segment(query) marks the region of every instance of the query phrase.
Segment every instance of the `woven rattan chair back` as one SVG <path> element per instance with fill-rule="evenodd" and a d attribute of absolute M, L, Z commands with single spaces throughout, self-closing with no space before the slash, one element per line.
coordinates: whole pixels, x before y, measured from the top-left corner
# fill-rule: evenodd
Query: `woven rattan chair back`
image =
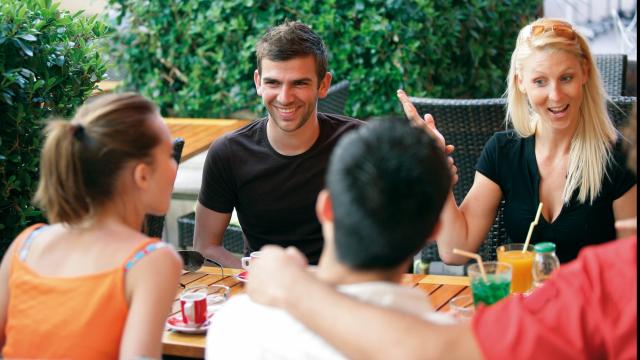
<path fill-rule="evenodd" d="M 627 54 L 598 54 L 593 56 L 601 76 L 605 90 L 609 96 L 623 96 L 626 88 L 626 80 L 627 58 Z"/>
<path fill-rule="evenodd" d="M 193 245 L 193 239 L 195 224 L 195 212 L 191 212 L 182 216 L 177 219 L 178 227 L 178 244 L 180 248 L 185 249 Z M 243 233 L 240 226 L 233 224 L 229 224 L 223 236 L 223 247 L 230 252 L 240 255 L 244 253 L 245 242 Z"/>
<path fill-rule="evenodd" d="M 506 99 L 448 99 L 410 98 L 420 114 L 430 113 L 435 119 L 437 128 L 443 135 L 447 142 L 455 146 L 455 151 L 453 155 L 458 171 L 459 179 L 453 190 L 456 201 L 460 205 L 473 183 L 476 164 L 485 144 L 494 133 L 505 129 Z M 480 255 L 487 260 L 495 260 L 495 247 L 507 242 L 507 238 L 503 220 L 501 203 L 494 223 L 487 238 L 479 250 Z M 429 244 L 422 250 L 422 260 L 428 262 L 440 260 L 436 244 Z"/>
<path fill-rule="evenodd" d="M 318 112 L 342 115 L 344 114 L 345 105 L 348 98 L 349 88 L 349 80 L 344 80 L 330 87 L 326 97 L 323 99 L 319 99 L 318 104 Z"/>
<path fill-rule="evenodd" d="M 621 130 L 627 123 L 629 119 L 633 105 L 637 102 L 637 98 L 629 96 L 612 96 L 610 102 L 607 102 L 607 106 L 608 114 L 618 130 Z"/>

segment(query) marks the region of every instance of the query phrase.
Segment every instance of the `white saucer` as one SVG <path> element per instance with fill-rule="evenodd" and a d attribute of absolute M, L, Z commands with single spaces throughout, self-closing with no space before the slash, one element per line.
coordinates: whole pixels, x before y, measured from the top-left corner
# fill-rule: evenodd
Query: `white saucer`
<path fill-rule="evenodd" d="M 242 282 L 247 282 L 248 271 L 244 271 L 243 272 L 233 275 L 233 277 Z"/>
<path fill-rule="evenodd" d="M 192 327 L 188 325 L 183 322 L 181 313 L 176 313 L 168 318 L 166 322 L 166 326 L 170 329 L 174 331 L 190 334 L 198 334 L 205 333 L 208 329 L 211 324 L 211 320 L 210 319 L 213 314 L 209 314 L 209 319 L 203 324 L 196 327 Z"/>

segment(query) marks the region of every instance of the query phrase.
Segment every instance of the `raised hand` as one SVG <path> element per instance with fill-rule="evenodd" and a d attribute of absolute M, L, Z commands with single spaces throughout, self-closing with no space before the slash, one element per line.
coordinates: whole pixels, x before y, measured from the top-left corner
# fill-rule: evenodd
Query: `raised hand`
<path fill-rule="evenodd" d="M 437 140 L 443 150 L 448 157 L 448 162 L 452 177 L 452 186 L 456 184 L 458 180 L 457 169 L 453 159 L 450 155 L 454 152 L 455 148 L 453 145 L 446 145 L 444 137 L 438 130 L 435 125 L 435 121 L 431 114 L 425 114 L 423 119 L 421 118 L 415 107 L 411 102 L 407 94 L 400 88 L 397 92 L 397 96 L 401 103 L 406 116 L 411 122 L 415 126 L 425 129 L 433 138 Z"/>
<path fill-rule="evenodd" d="M 448 154 L 447 149 L 443 135 L 439 132 L 435 126 L 435 121 L 430 114 L 425 114 L 423 119 L 419 114 L 414 106 L 409 99 L 408 95 L 400 88 L 397 92 L 397 96 L 401 103 L 404 111 L 406 115 L 413 125 L 423 128 L 438 141 L 442 148 Z M 451 146 L 451 153 L 453 150 L 453 146 Z"/>

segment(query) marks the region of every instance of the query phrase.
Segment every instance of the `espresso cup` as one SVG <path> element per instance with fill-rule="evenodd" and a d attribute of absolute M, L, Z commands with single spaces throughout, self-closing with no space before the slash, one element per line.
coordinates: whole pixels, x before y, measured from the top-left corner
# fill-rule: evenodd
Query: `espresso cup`
<path fill-rule="evenodd" d="M 255 259 L 256 259 L 260 257 L 260 251 L 253 251 L 255 252 L 251 252 L 249 257 L 242 257 L 241 260 L 241 264 L 242 268 L 248 271 L 249 271 L 251 262 Z"/>
<path fill-rule="evenodd" d="M 183 293 L 180 297 L 181 312 L 183 323 L 188 327 L 198 327 L 203 325 L 207 320 L 207 292 L 199 291 L 193 292 L 189 291 Z"/>

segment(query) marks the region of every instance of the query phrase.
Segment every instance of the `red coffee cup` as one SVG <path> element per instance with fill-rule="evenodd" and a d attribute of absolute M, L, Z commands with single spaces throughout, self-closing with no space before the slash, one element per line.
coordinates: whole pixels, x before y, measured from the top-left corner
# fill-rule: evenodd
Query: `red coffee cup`
<path fill-rule="evenodd" d="M 180 298 L 181 313 L 184 324 L 189 327 L 197 327 L 203 325 L 207 320 L 207 292 L 186 292 L 181 295 Z"/>

